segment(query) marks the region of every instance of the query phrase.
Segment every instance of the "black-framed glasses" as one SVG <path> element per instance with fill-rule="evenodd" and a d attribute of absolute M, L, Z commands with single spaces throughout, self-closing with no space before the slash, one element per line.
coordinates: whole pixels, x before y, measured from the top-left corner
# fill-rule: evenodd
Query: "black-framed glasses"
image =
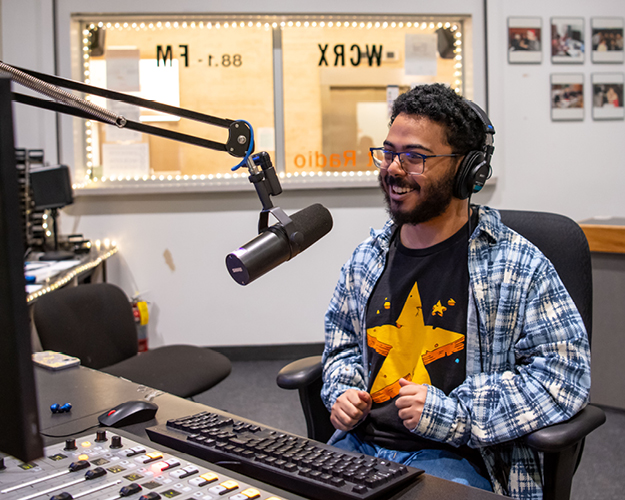
<path fill-rule="evenodd" d="M 399 157 L 399 162 L 403 170 L 410 175 L 421 175 L 424 170 L 426 158 L 449 157 L 461 156 L 459 154 L 427 155 L 415 152 L 397 152 L 388 150 L 382 147 L 378 148 L 370 148 L 370 152 L 374 165 L 380 169 L 388 169 L 395 157 Z"/>

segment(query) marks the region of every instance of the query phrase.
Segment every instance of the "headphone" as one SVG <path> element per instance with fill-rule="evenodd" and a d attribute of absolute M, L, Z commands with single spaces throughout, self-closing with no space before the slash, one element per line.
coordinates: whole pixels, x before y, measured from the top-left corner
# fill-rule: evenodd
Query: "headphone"
<path fill-rule="evenodd" d="M 464 101 L 476 114 L 483 124 L 486 137 L 484 145 L 481 151 L 471 151 L 466 154 L 459 167 L 455 178 L 453 192 L 454 196 L 460 199 L 467 199 L 474 193 L 479 192 L 490 177 L 492 172 L 490 163 L 492 155 L 494 151 L 494 138 L 495 130 L 488 117 L 484 111 L 476 104 L 468 99 Z"/>

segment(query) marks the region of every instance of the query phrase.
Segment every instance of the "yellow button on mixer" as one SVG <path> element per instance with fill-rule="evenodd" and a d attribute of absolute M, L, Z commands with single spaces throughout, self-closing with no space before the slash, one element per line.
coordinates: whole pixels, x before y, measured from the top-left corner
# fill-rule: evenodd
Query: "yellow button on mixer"
<path fill-rule="evenodd" d="M 231 492 L 238 488 L 239 486 L 237 482 L 233 480 L 227 480 L 218 485 L 213 487 L 209 489 L 210 492 L 221 495 Z"/>

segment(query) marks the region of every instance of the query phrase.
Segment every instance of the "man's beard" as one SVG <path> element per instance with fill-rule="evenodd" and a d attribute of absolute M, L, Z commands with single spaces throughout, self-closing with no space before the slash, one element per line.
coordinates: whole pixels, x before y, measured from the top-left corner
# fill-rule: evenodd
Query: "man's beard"
<path fill-rule="evenodd" d="M 382 180 L 382 175 L 380 172 L 379 182 L 382 189 L 387 206 L 387 211 L 389 215 L 398 226 L 405 224 L 415 225 L 429 221 L 443 214 L 450 204 L 453 196 L 453 189 L 455 177 L 455 168 L 450 168 L 448 174 L 435 183 L 430 185 L 428 189 L 428 194 L 425 198 L 420 200 L 414 208 L 408 212 L 403 211 L 393 207 L 388 190 L 391 186 L 395 185 L 411 187 L 419 191 L 421 188 L 401 179 L 386 175 L 386 190 Z"/>

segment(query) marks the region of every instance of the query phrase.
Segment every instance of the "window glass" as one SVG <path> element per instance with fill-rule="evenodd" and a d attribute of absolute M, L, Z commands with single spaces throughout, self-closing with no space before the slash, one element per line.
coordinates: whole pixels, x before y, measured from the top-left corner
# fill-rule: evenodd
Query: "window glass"
<path fill-rule="evenodd" d="M 136 15 L 73 19 L 80 35 L 77 65 L 83 82 L 224 119 L 248 121 L 254 129 L 256 151 L 268 151 L 282 180 L 296 184 L 305 177 L 329 186 L 339 177 L 375 177 L 375 169 L 369 156 L 369 148 L 381 145 L 387 133 L 391 103 L 398 95 L 421 83 L 442 82 L 464 94 L 466 74 L 473 74 L 464 51 L 463 27 L 469 19 L 462 16 L 261 16 L 207 16 L 193 15 L 161 17 Z M 222 152 L 92 121 L 82 120 L 76 146 L 84 162 L 84 182 L 77 184 L 76 189 L 167 185 L 216 189 L 249 188 L 247 169 L 231 170 L 241 160 Z M 228 140 L 228 129 L 200 122 L 93 96 L 89 100 L 131 120 L 223 144 Z"/>
<path fill-rule="evenodd" d="M 369 148 L 381 146 L 387 133 L 392 101 L 401 93 L 418 84 L 442 82 L 462 91 L 461 26 L 459 22 L 428 22 L 348 18 L 318 19 L 283 28 L 282 41 L 284 68 L 285 169 L 288 174 L 300 172 L 325 173 L 374 170 L 369 154 Z"/>
<path fill-rule="evenodd" d="M 122 21 L 87 23 L 83 24 L 84 79 L 87 83 L 221 118 L 243 119 L 251 123 L 256 133 L 256 143 L 272 155 L 274 150 L 274 127 L 272 30 L 270 26 L 231 21 Z M 87 120 L 85 124 L 85 157 L 88 178 L 111 180 L 142 178 L 154 180 L 211 177 L 228 173 L 241 160 L 225 153 Z M 228 129 L 92 96 L 91 101 L 133 120 L 224 144 L 228 138 Z"/>

